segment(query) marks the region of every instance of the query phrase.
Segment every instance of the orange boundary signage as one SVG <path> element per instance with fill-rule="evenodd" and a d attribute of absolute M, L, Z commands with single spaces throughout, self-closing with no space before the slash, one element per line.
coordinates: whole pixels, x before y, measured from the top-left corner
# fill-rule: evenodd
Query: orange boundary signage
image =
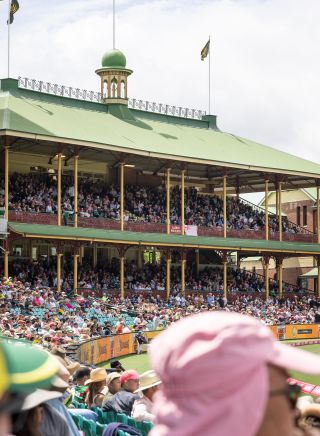
<path fill-rule="evenodd" d="M 76 352 L 77 357 L 80 362 L 86 365 L 95 365 L 101 363 L 106 362 L 110 359 L 126 355 L 133 354 L 136 352 L 136 342 L 134 338 L 135 333 L 126 333 L 118 335 L 105 337 L 90 340 L 79 345 Z M 150 341 L 162 331 L 160 330 L 145 332 L 142 334 Z"/>

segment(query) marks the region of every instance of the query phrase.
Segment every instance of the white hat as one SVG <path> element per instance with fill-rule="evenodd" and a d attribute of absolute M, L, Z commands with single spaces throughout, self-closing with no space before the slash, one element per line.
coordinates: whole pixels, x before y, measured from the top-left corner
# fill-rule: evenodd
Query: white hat
<path fill-rule="evenodd" d="M 139 382 L 139 388 L 133 392 L 137 393 L 145 390 L 158 385 L 162 383 L 159 377 L 154 370 L 149 370 L 140 375 Z"/>
<path fill-rule="evenodd" d="M 21 409 L 22 411 L 26 411 L 32 409 L 37 406 L 43 403 L 52 399 L 54 399 L 62 397 L 62 393 L 54 391 L 50 391 L 41 389 L 37 389 L 26 397 L 24 401 Z"/>

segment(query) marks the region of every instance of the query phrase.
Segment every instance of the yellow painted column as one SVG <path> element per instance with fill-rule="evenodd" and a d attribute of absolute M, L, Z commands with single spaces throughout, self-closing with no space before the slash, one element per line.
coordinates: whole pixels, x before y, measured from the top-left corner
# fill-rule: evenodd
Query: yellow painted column
<path fill-rule="evenodd" d="M 185 277 L 186 259 L 186 254 L 183 252 L 181 256 L 181 291 L 184 296 L 185 293 Z"/>
<path fill-rule="evenodd" d="M 5 217 L 7 221 L 9 218 L 8 214 L 9 210 L 9 165 L 9 146 L 5 146 Z"/>
<path fill-rule="evenodd" d="M 61 261 L 62 253 L 57 253 L 57 292 L 61 292 Z"/>
<path fill-rule="evenodd" d="M 170 173 L 171 169 L 169 168 L 167 168 L 166 175 L 166 218 L 167 230 L 167 234 L 170 234 Z"/>
<path fill-rule="evenodd" d="M 120 167 L 120 230 L 123 231 L 124 229 L 124 164 L 125 166 L 124 162 L 121 162 Z"/>
<path fill-rule="evenodd" d="M 317 186 L 317 242 L 320 243 L 320 186 Z"/>
<path fill-rule="evenodd" d="M 223 285 L 224 297 L 227 298 L 227 256 L 228 255 L 224 254 L 223 259 Z"/>
<path fill-rule="evenodd" d="M 73 255 L 73 279 L 74 277 L 73 284 L 73 289 L 75 294 L 77 293 L 78 283 L 78 259 L 79 255 L 77 254 L 75 255 Z"/>
<path fill-rule="evenodd" d="M 62 170 L 62 154 L 60 153 L 58 153 L 58 170 L 57 189 L 57 209 L 58 217 L 57 215 L 58 222 L 58 226 L 61 226 L 61 214 L 62 216 L 61 209 L 61 190 Z"/>
<path fill-rule="evenodd" d="M 278 198 L 279 204 L 279 240 L 282 241 L 282 195 L 281 186 L 281 182 L 279 182 L 279 200 Z"/>
<path fill-rule="evenodd" d="M 78 165 L 79 155 L 75 155 L 74 158 L 74 227 L 78 227 Z"/>
<path fill-rule="evenodd" d="M 166 294 L 168 300 L 170 298 L 171 284 L 171 253 L 167 253 L 166 258 Z"/>
<path fill-rule="evenodd" d="M 317 275 L 317 297 L 320 298 L 320 256 L 318 256 L 317 259 L 317 268 L 318 266 Z"/>
<path fill-rule="evenodd" d="M 196 270 L 198 276 L 200 269 L 200 249 L 197 249 L 196 252 Z"/>
<path fill-rule="evenodd" d="M 96 268 L 97 264 L 98 255 L 98 251 L 97 244 L 94 244 L 93 247 L 93 268 Z"/>
<path fill-rule="evenodd" d="M 284 260 L 280 259 L 278 261 L 278 283 L 279 293 L 279 297 L 282 298 L 283 292 L 283 261 Z"/>
<path fill-rule="evenodd" d="M 120 260 L 120 289 L 121 299 L 124 299 L 125 295 L 124 280 L 124 262 L 125 260 L 124 253 L 121 253 Z"/>
<path fill-rule="evenodd" d="M 84 246 L 82 245 L 81 244 L 80 249 L 79 264 L 82 265 L 82 263 L 84 255 Z"/>
<path fill-rule="evenodd" d="M 278 186 L 276 183 L 276 220 L 278 224 L 279 222 L 279 195 Z"/>
<path fill-rule="evenodd" d="M 268 240 L 269 238 L 269 224 L 268 207 L 268 188 L 269 180 L 266 179 L 265 182 L 265 239 Z"/>
<path fill-rule="evenodd" d="M 267 257 L 265 257 L 265 284 L 266 300 L 269 298 L 269 258 Z"/>
<path fill-rule="evenodd" d="M 225 239 L 227 236 L 227 193 L 226 195 L 227 189 L 227 177 L 225 174 L 223 177 L 223 235 Z"/>
<path fill-rule="evenodd" d="M 9 147 L 10 146 L 6 145 L 4 150 L 5 154 L 5 172 L 4 176 L 5 180 L 5 219 L 9 221 Z M 4 259 L 4 275 L 5 277 L 9 277 L 9 255 L 8 244 L 7 240 L 5 244 Z"/>
<path fill-rule="evenodd" d="M 4 277 L 8 278 L 9 276 L 9 256 L 10 252 L 6 249 L 8 248 L 6 246 L 4 253 Z"/>
<path fill-rule="evenodd" d="M 185 170 L 182 170 L 181 173 L 181 234 L 184 235 L 185 233 L 185 200 L 184 196 L 185 190 Z"/>

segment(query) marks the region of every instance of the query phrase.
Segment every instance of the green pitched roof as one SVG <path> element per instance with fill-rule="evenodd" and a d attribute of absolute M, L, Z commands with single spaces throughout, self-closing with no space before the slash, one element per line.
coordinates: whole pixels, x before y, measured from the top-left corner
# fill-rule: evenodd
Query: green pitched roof
<path fill-rule="evenodd" d="M 179 247 L 193 248 L 224 249 L 235 251 L 240 251 L 298 253 L 316 254 L 320 253 L 320 245 L 309 243 L 310 244 L 300 243 L 286 242 L 229 238 L 185 236 L 171 234 L 143 233 L 97 229 L 91 228 L 78 228 L 61 226 L 13 223 L 9 222 L 9 227 L 13 232 L 21 234 L 26 237 L 54 239 L 57 238 L 84 241 L 115 243 L 133 245 Z"/>
<path fill-rule="evenodd" d="M 320 165 L 271 148 L 232 134 L 226 133 L 211 127 L 212 121 L 210 117 L 206 120 L 191 120 L 134 110 L 111 108 L 104 104 L 76 100 L 18 88 L 17 80 L 10 79 L 1 81 L 0 102 L 0 131 L 4 130 L 29 134 L 38 139 L 53 139 L 108 149 L 154 157 L 223 166 L 228 166 L 260 171 L 281 172 L 316 177 L 320 177 Z"/>

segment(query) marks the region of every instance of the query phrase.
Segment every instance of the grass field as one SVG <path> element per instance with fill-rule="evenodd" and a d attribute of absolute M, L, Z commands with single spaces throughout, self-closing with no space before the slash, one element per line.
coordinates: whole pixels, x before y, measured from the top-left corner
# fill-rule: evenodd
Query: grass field
<path fill-rule="evenodd" d="M 134 369 L 140 373 L 147 371 L 150 367 L 147 353 L 143 353 L 139 355 L 134 355 L 121 358 L 118 358 L 122 364 L 125 369 Z M 291 374 L 292 378 L 311 384 L 320 385 L 320 376 L 315 376 L 293 372 Z M 307 345 L 300 347 L 306 350 L 316 354 L 320 354 L 320 344 L 315 344 L 313 345 Z M 108 367 L 110 365 L 104 365 Z"/>
<path fill-rule="evenodd" d="M 122 357 L 117 358 L 125 369 L 135 369 L 140 374 L 150 369 L 150 367 L 147 353 L 143 353 L 139 355 L 133 355 L 125 357 L 120 358 Z M 105 365 L 102 366 L 109 367 L 109 364 Z"/>

